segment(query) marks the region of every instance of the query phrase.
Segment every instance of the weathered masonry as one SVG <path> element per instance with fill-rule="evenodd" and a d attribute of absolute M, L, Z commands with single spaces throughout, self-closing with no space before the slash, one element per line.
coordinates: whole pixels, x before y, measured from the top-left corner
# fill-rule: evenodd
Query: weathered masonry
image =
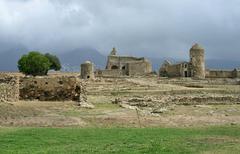
<path fill-rule="evenodd" d="M 79 79 L 73 76 L 72 77 L 66 76 L 59 76 L 57 77 L 48 76 L 44 77 L 24 77 L 20 79 L 20 99 L 25 100 L 31 100 L 50 101 L 80 101 L 80 95 L 82 91 L 83 93 L 83 88 Z"/>
<path fill-rule="evenodd" d="M 113 76 L 117 77 L 122 76 L 140 76 L 148 74 L 152 72 L 152 67 L 151 62 L 143 57 L 141 58 L 134 57 L 128 56 L 118 56 L 115 48 L 113 48 L 113 49 L 108 57 L 108 58 L 105 70 L 97 70 L 96 73 L 99 76 Z"/>
<path fill-rule="evenodd" d="M 95 78 L 94 71 L 94 67 L 93 63 L 89 62 L 91 61 L 86 61 L 85 63 L 81 64 L 81 78 L 84 79 L 94 79 Z"/>
<path fill-rule="evenodd" d="M 209 78 L 240 78 L 240 71 L 239 69 L 229 70 L 217 70 L 209 69 L 211 70 L 206 70 L 206 77 Z"/>
<path fill-rule="evenodd" d="M 204 48 L 197 44 L 195 44 L 190 50 L 190 65 L 189 63 L 190 68 L 189 71 L 191 72 L 190 75 L 191 77 L 203 79 L 205 78 L 205 52 Z"/>
<path fill-rule="evenodd" d="M 160 76 L 177 77 L 191 77 L 195 78 L 204 79 L 205 77 L 205 65 L 204 50 L 200 45 L 196 44 L 190 49 L 190 61 L 188 62 L 182 62 L 174 64 L 173 64 L 169 61 L 166 60 L 161 67 L 159 71 Z"/>
<path fill-rule="evenodd" d="M 0 102 L 11 102 L 18 101 L 19 99 L 19 78 L 17 76 L 1 73 L 0 74 Z"/>
<path fill-rule="evenodd" d="M 206 69 L 205 64 L 205 52 L 204 48 L 197 44 L 195 44 L 190 50 L 190 60 L 188 63 L 187 61 L 173 64 L 169 61 L 167 60 L 166 59 L 159 70 L 159 75 L 163 77 L 190 77 L 198 79 L 213 78 L 240 78 L 240 71 L 239 69 L 229 70 L 218 70 Z"/>
<path fill-rule="evenodd" d="M 15 102 L 21 100 L 29 100 L 52 101 L 74 101 L 82 103 L 86 103 L 87 101 L 86 90 L 86 86 L 85 82 L 74 76 L 51 76 L 29 77 L 24 77 L 16 76 L 12 75 L 0 74 L 0 102 Z"/>

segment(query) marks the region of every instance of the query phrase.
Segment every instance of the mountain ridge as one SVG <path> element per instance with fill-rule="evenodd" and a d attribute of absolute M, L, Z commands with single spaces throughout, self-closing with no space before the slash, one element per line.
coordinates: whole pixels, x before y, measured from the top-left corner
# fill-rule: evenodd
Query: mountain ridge
<path fill-rule="evenodd" d="M 84 63 L 86 61 L 92 61 L 97 69 L 104 69 L 106 65 L 107 59 L 107 55 L 103 55 L 97 50 L 93 48 L 89 47 L 80 47 L 75 49 L 61 53 L 52 52 L 52 54 L 54 54 L 58 56 L 61 62 L 63 67 L 62 71 L 73 72 L 80 71 L 80 64 Z M 28 48 L 22 45 L 14 45 L 8 48 L 4 48 L 0 49 L 0 71 L 17 71 L 17 62 L 23 54 L 26 54 L 29 50 Z M 240 61 L 235 60 L 217 59 L 206 59 L 206 67 L 209 69 L 229 69 L 233 70 L 235 68 L 239 68 L 240 66 Z M 161 58 L 145 57 L 151 61 L 153 68 L 153 70 L 158 71 L 158 70 L 163 62 L 167 59 L 174 62 L 179 61 L 185 61 L 181 59 L 167 58 Z M 135 55 L 138 56 L 140 55 Z"/>

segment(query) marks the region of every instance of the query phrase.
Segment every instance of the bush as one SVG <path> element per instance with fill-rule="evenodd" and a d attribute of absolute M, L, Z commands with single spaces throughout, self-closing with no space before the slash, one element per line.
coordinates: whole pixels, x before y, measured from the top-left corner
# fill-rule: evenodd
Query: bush
<path fill-rule="evenodd" d="M 47 75 L 47 73 L 50 68 L 51 64 L 48 58 L 42 54 L 38 52 L 34 51 L 31 51 L 33 52 L 29 52 L 27 55 L 23 55 L 18 62 L 18 67 L 19 71 L 27 75 L 31 75 L 35 76 L 40 75 Z"/>
<path fill-rule="evenodd" d="M 61 69 L 61 65 L 60 61 L 57 56 L 49 54 L 50 53 L 46 53 L 45 56 L 45 58 L 46 56 L 51 64 L 50 67 L 51 70 L 59 71 Z"/>

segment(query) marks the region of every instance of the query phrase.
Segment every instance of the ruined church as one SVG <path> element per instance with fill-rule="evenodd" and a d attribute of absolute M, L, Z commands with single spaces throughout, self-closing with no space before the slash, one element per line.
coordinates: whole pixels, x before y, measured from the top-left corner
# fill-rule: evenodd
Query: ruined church
<path fill-rule="evenodd" d="M 121 56 L 117 55 L 117 52 L 115 48 L 113 48 L 113 49 L 108 56 L 108 58 L 105 70 L 98 70 L 96 71 L 96 75 L 101 76 L 117 76 L 115 77 L 122 76 L 140 76 L 148 74 L 152 72 L 152 65 L 150 61 L 143 57 L 139 58 L 137 57 L 125 56 Z"/>

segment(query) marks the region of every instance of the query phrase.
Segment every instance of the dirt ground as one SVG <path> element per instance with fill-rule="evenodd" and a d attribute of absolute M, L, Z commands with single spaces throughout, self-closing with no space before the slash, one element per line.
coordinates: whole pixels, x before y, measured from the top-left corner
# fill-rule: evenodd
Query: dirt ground
<path fill-rule="evenodd" d="M 182 105 L 173 107 L 172 109 L 157 115 L 150 115 L 134 110 L 122 108 L 117 105 L 107 103 L 95 104 L 95 109 L 83 109 L 76 106 L 75 102 L 33 102 L 2 103 L 0 103 L 0 126 L 17 126 L 30 127 L 34 126 L 39 127 L 64 127 L 68 126 L 89 127 L 193 127 L 215 125 L 240 125 L 240 105 L 217 105 L 184 106 Z"/>
<path fill-rule="evenodd" d="M 121 99 L 142 98 L 152 98 L 157 99 L 167 96 L 165 95 L 176 96 L 183 96 L 196 97 L 211 96 L 212 98 L 220 96 L 230 96 L 237 100 L 240 98 L 240 85 L 223 80 L 215 81 L 169 80 L 154 78 L 124 78 L 122 79 L 97 79 L 93 81 L 89 81 L 87 89 L 88 93 L 88 101 L 94 105 L 95 109 L 86 109 L 78 107 L 76 102 L 50 102 L 28 101 L 24 101 L 9 103 L 0 103 L 0 126 L 43 127 L 66 127 L 70 126 L 85 127 L 198 127 L 214 125 L 240 125 L 240 102 L 233 102 L 225 100 L 218 102 L 199 102 L 183 104 L 172 104 L 166 107 L 163 111 L 156 114 L 153 114 L 149 112 L 146 113 L 144 107 L 142 110 L 138 110 L 120 107 L 120 105 L 111 103 L 117 98 Z"/>

